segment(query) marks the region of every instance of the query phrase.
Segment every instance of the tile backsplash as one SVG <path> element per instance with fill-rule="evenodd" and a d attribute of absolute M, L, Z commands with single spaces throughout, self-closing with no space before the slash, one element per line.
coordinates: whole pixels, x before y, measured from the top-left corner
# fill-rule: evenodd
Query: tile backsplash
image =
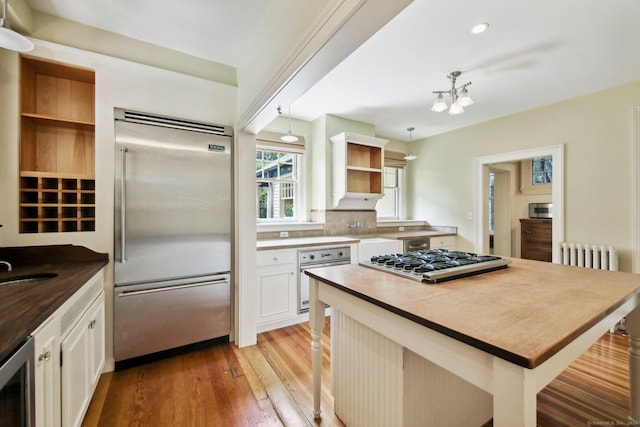
<path fill-rule="evenodd" d="M 305 230 L 290 230 L 286 233 L 288 238 L 301 238 L 327 236 L 356 236 L 375 235 L 386 232 L 398 232 L 397 225 L 392 231 L 391 227 L 379 226 L 377 219 L 377 214 L 375 210 L 311 210 L 311 220 L 315 223 L 322 224 L 323 229 Z M 280 231 L 260 231 L 256 237 L 260 240 L 269 240 L 281 238 Z M 407 231 L 418 231 L 432 228 L 424 223 L 417 225 L 405 225 L 403 228 Z"/>

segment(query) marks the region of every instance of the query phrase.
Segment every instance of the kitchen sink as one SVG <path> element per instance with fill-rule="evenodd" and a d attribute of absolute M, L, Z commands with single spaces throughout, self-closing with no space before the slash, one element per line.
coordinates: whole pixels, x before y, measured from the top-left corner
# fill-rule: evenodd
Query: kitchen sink
<path fill-rule="evenodd" d="M 30 283 L 35 281 L 39 281 L 46 280 L 57 277 L 57 273 L 35 273 L 33 274 L 28 274 L 18 275 L 6 277 L 0 279 L 0 286 L 21 283 Z"/>

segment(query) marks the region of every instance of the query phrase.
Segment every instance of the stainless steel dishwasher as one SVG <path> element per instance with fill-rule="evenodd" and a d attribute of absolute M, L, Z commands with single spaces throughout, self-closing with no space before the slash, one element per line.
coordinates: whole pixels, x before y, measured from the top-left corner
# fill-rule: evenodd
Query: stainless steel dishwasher
<path fill-rule="evenodd" d="M 299 264 L 300 272 L 298 281 L 299 301 L 298 309 L 300 314 L 305 313 L 309 311 L 309 277 L 303 272 L 309 268 L 325 267 L 348 264 L 351 264 L 351 257 L 350 246 L 345 247 L 325 248 L 308 249 L 299 251 Z"/>
<path fill-rule="evenodd" d="M 426 237 L 418 237 L 414 238 L 403 240 L 403 253 L 414 251 L 422 250 L 426 250 L 430 249 L 430 238 Z"/>

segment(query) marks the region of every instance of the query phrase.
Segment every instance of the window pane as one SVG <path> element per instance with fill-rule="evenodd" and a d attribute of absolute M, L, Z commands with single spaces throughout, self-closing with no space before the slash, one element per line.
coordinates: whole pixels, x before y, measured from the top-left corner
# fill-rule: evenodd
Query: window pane
<path fill-rule="evenodd" d="M 380 201 L 376 205 L 377 217 L 398 218 L 400 190 L 399 185 L 399 169 L 392 167 L 384 167 L 383 173 L 384 185 L 383 193 L 384 195 Z"/>
<path fill-rule="evenodd" d="M 552 156 L 540 158 L 534 158 L 532 161 L 532 185 L 539 185 L 548 184 L 552 183 Z"/>
<path fill-rule="evenodd" d="M 256 149 L 256 202 L 257 210 L 256 215 L 258 219 L 270 219 L 295 218 L 297 203 L 296 199 L 298 178 L 296 165 L 302 155 L 293 153 L 269 151 Z"/>

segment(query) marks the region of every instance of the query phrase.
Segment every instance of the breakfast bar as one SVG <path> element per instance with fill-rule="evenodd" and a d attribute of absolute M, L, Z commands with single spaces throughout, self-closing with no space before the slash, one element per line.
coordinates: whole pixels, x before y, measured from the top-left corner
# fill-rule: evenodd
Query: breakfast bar
<path fill-rule="evenodd" d="M 310 280 L 311 341 L 314 387 L 314 417 L 320 418 L 322 334 L 325 304 L 332 305 L 331 348 L 332 389 L 335 413 L 349 426 L 368 425 L 483 425 L 492 419 L 495 427 L 536 426 L 536 394 L 622 318 L 626 316 L 630 342 L 631 423 L 640 421 L 640 323 L 639 309 L 640 276 L 631 273 L 602 271 L 513 258 L 508 268 L 430 285 L 358 265 L 348 265 L 306 270 Z"/>

